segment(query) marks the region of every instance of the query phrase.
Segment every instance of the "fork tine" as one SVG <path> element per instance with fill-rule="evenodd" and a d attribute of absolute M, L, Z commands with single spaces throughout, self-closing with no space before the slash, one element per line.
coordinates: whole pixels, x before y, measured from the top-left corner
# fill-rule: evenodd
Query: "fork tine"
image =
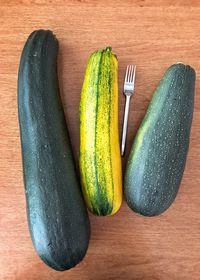
<path fill-rule="evenodd" d="M 134 65 L 133 78 L 133 84 L 135 81 L 136 69 L 136 65 Z"/>
<path fill-rule="evenodd" d="M 130 84 L 131 79 L 132 67 L 132 65 L 129 65 L 129 70 L 128 81 Z"/>
<path fill-rule="evenodd" d="M 134 64 L 133 66 L 133 70 L 132 79 L 133 84 L 135 80 L 135 73 L 136 69 Z"/>
<path fill-rule="evenodd" d="M 130 82 L 133 83 L 133 79 L 134 71 L 134 65 L 132 65 L 131 79 Z"/>
<path fill-rule="evenodd" d="M 127 65 L 126 70 L 125 78 L 125 82 L 127 82 L 128 77 L 128 73 L 129 65 Z"/>
<path fill-rule="evenodd" d="M 131 65 L 131 69 L 130 78 L 129 82 L 132 83 L 133 71 L 134 71 L 133 66 L 134 65 Z"/>
<path fill-rule="evenodd" d="M 130 64 L 128 67 L 128 72 L 127 83 L 129 83 L 130 73 Z"/>

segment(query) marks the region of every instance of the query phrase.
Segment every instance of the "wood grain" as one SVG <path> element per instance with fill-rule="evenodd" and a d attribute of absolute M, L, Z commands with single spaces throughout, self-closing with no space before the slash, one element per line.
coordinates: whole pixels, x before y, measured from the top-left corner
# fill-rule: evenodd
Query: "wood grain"
<path fill-rule="evenodd" d="M 1 98 L 0 125 L 0 280 L 56 280 L 63 279 L 82 280 L 147 279 L 151 280 L 186 279 L 196 280 L 200 279 L 200 217 L 199 213 L 200 201 L 200 111 L 199 83 L 200 63 L 200 2 L 193 0 L 180 1 L 162 0 L 152 1 L 148 0 L 126 1 L 119 0 L 101 1 L 83 0 L 77 1 L 51 0 L 47 1 L 33 0 L 18 0 L 4 1 L 0 0 L 0 92 Z M 120 211 L 113 217 L 102 218 L 91 216 L 92 236 L 87 256 L 82 263 L 72 270 L 61 273 L 52 270 L 43 264 L 36 254 L 31 243 L 27 226 L 24 191 L 23 186 L 20 144 L 17 113 L 17 74 L 20 55 L 24 42 L 31 31 L 39 28 L 52 29 L 60 41 L 59 70 L 61 92 L 77 164 L 79 147 L 79 124 L 78 115 L 81 86 L 86 62 L 89 54 L 96 49 L 111 44 L 119 59 L 119 88 L 121 92 L 125 66 L 128 62 L 137 64 L 136 93 L 132 101 L 130 114 L 128 138 L 128 152 L 137 129 L 147 107 L 154 90 L 166 68 L 174 62 L 181 61 L 192 65 L 196 70 L 197 76 L 194 119 L 192 128 L 190 148 L 186 169 L 178 197 L 170 209 L 161 216 L 154 218 L 145 218 L 135 214 L 124 203 Z M 119 104 L 119 125 L 121 129 L 124 104 L 124 98 L 120 91 Z M 122 164 L 126 164 L 126 156 Z"/>

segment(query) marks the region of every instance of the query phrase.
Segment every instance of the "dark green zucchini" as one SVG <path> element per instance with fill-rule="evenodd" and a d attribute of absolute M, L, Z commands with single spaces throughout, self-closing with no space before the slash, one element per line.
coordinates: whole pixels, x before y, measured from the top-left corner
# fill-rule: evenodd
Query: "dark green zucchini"
<path fill-rule="evenodd" d="M 34 246 L 38 254 L 45 263 L 54 269 L 62 271 L 71 268 L 80 262 L 86 253 L 88 245 L 90 233 L 90 227 L 86 208 L 84 204 L 78 179 L 75 173 L 75 170 L 69 137 L 59 93 L 59 87 L 57 73 L 57 64 L 58 44 L 57 40 L 51 31 L 39 30 L 34 32 L 29 36 L 22 53 L 19 70 L 18 81 L 18 107 L 22 150 L 24 178 L 27 206 L 28 222 L 31 235 Z"/>
<path fill-rule="evenodd" d="M 134 211 L 146 216 L 153 216 L 158 215 L 165 211 L 173 202 L 177 194 L 185 166 L 189 143 L 189 139 L 193 113 L 194 102 L 195 72 L 190 66 L 181 64 L 175 64 L 170 67 L 165 74 L 154 94 L 143 121 L 138 131 L 128 160 L 125 177 L 125 194 L 128 205 Z"/>

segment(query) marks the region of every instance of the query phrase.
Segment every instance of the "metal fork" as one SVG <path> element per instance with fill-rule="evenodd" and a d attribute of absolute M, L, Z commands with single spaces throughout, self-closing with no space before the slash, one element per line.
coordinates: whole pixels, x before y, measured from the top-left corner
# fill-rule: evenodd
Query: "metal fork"
<path fill-rule="evenodd" d="M 121 142 L 121 156 L 124 156 L 125 150 L 127 133 L 128 123 L 128 119 L 130 103 L 131 96 L 132 96 L 134 92 L 135 82 L 136 69 L 136 65 L 128 65 L 126 69 L 126 72 L 124 82 L 124 87 L 123 91 L 125 96 L 126 96 L 125 110 L 124 115 L 123 128 Z"/>

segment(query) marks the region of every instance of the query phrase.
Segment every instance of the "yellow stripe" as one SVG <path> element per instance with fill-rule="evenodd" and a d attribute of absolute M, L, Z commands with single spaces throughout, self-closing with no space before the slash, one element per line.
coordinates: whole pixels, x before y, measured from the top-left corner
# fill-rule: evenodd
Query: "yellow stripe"
<path fill-rule="evenodd" d="M 111 91 L 112 95 L 111 110 L 110 136 L 111 142 L 110 144 L 111 148 L 111 153 L 112 169 L 113 173 L 114 189 L 114 202 L 113 209 L 111 214 L 113 214 L 117 212 L 121 205 L 122 201 L 122 168 L 121 163 L 120 148 L 119 141 L 118 120 L 118 67 L 118 63 L 116 58 L 113 54 L 112 59 L 112 86 Z"/>
<path fill-rule="evenodd" d="M 95 168 L 96 168 L 94 160 L 95 146 L 95 141 L 94 143 L 96 127 L 95 128 L 96 106 L 97 99 L 96 97 L 97 85 L 95 82 L 98 76 L 98 67 L 93 67 L 98 65 L 98 61 L 101 56 L 99 52 L 95 52 L 90 58 L 87 65 L 81 96 L 80 111 L 80 164 L 81 182 L 82 184 L 84 197 L 86 201 L 88 208 L 92 211 L 92 202 L 95 196 L 97 196 L 97 192 L 95 178 Z"/>

